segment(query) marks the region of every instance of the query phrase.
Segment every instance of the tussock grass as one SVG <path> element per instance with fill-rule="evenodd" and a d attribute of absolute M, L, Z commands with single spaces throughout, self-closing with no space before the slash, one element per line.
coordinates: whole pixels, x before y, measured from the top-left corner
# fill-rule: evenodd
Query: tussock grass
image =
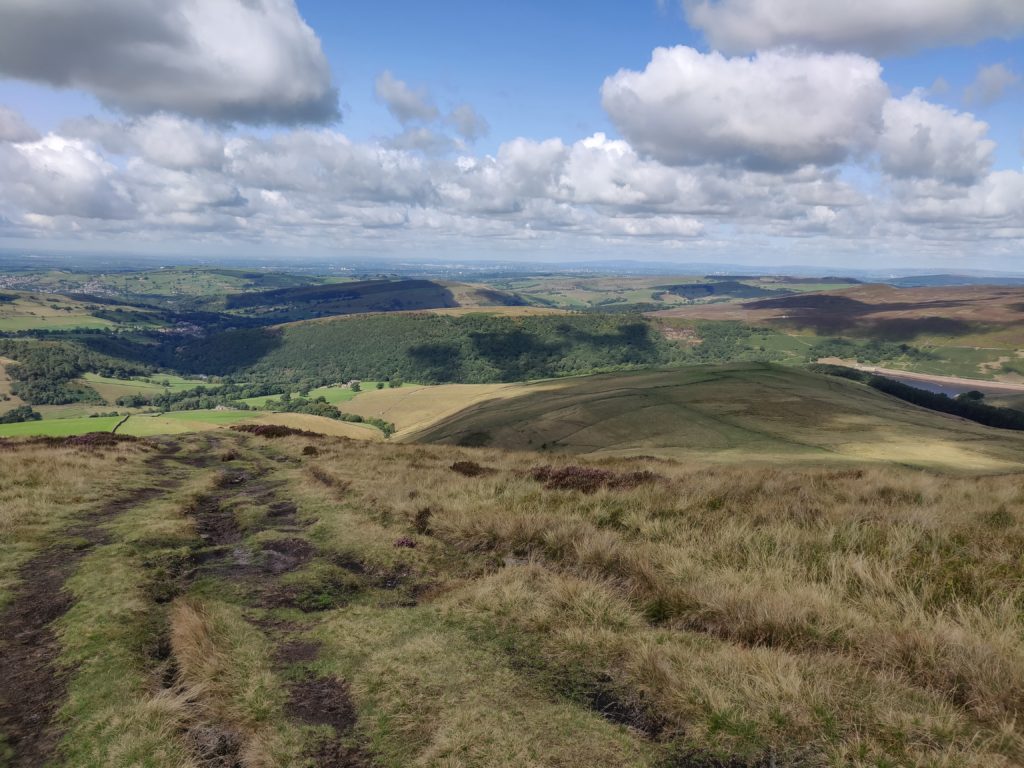
<path fill-rule="evenodd" d="M 55 534 L 85 511 L 109 499 L 112 494 L 145 484 L 146 477 L 140 466 L 148 451 L 144 445 L 125 443 L 100 451 L 39 445 L 14 445 L 0 448 L 0 607 L 5 603 L 22 564 L 54 538 Z"/>
<path fill-rule="evenodd" d="M 316 731 L 289 719 L 287 682 L 300 672 L 343 681 L 359 718 L 348 739 L 381 766 L 621 766 L 734 765 L 1003 768 L 1024 764 L 1024 561 L 1024 476 L 943 475 L 893 466 L 727 466 L 642 458 L 590 460 L 481 449 L 321 439 L 311 455 L 301 435 L 265 441 L 234 433 L 218 437 L 212 457 L 230 448 L 250 484 L 218 485 L 219 461 L 191 474 L 175 493 L 126 511 L 109 526 L 111 542 L 88 553 L 70 584 L 76 603 L 59 624 L 64 662 L 75 671 L 64 711 L 66 765 L 192 766 L 188 735 L 198 724 L 238 736 L 246 766 L 302 765 Z M 308 538 L 314 558 L 254 590 L 213 570 L 189 583 L 182 595 L 153 588 L 163 576 L 172 577 L 198 536 L 184 512 L 195 495 L 222 493 L 248 547 L 273 539 L 260 489 L 295 507 L 286 535 Z M 41 546 L 122 467 L 138 467 L 137 447 L 122 446 L 102 456 L 46 447 L 37 457 L 40 465 L 69 473 L 52 487 L 16 452 L 0 452 L 0 462 L 17 469 L 20 517 L 13 518 L 13 541 L 27 553 Z M 274 660 L 278 631 L 317 647 L 299 670 Z M 31 498 L 33 483 L 52 506 L 77 497 L 52 521 Z M 550 483 L 552 477 L 602 479 L 597 483 Z M 151 651 L 166 636 L 167 660 Z M 605 482 L 609 478 L 645 478 L 637 484 Z M 291 598 L 260 603 L 267 595 Z"/>
<path fill-rule="evenodd" d="M 284 718 L 283 711 L 286 695 L 280 679 L 272 672 L 271 648 L 263 634 L 245 620 L 240 609 L 227 603 L 209 600 L 181 599 L 172 605 L 170 618 L 172 654 L 178 665 L 178 674 L 183 696 L 201 713 L 203 722 L 213 723 L 241 737 L 242 748 L 240 756 L 246 768 L 260 768 L 302 764 L 302 734 Z"/>
<path fill-rule="evenodd" d="M 356 450 L 328 448 L 317 461 L 352 486 L 348 503 L 326 516 L 340 522 L 328 537 L 350 537 L 354 518 L 383 530 L 364 533 L 370 547 L 396 529 L 413 531 L 419 510 L 432 509 L 420 567 L 438 567 L 430 552 L 454 551 L 499 572 L 482 580 L 451 581 L 439 599 L 447 618 L 534 672 L 538 683 L 577 702 L 608 696 L 689 747 L 754 761 L 774 756 L 788 764 L 1007 766 L 1024 761 L 1024 742 L 1018 720 L 1024 697 L 1024 583 L 1019 555 L 1024 539 L 1024 487 L 1019 476 L 961 477 L 875 466 L 851 469 L 693 466 L 662 461 L 608 460 L 587 465 L 621 473 L 649 470 L 666 479 L 626 490 L 566 491 L 547 489 L 528 475 L 534 455 L 390 445 L 386 453 L 369 445 Z M 495 471 L 468 478 L 449 469 L 456 461 L 474 461 Z"/>
<path fill-rule="evenodd" d="M 87 555 L 67 585 L 75 600 L 71 609 L 60 621 L 61 660 L 71 676 L 68 699 L 59 715 L 63 734 L 60 750 L 62 766 L 150 766 L 154 768 L 199 768 L 181 737 L 190 715 L 188 698 L 161 685 L 161 676 L 166 675 L 166 606 L 154 602 L 154 587 L 166 587 L 167 574 L 154 569 L 160 560 L 177 555 L 189 534 L 180 517 L 181 497 L 175 496 L 131 509 L 112 526 L 115 540 Z"/>
<path fill-rule="evenodd" d="M 503 653 L 479 644 L 468 632 L 444 621 L 431 610 L 411 609 L 400 615 L 367 606 L 334 615 L 315 635 L 325 643 L 324 669 L 347 676 L 360 707 L 362 726 L 382 766 L 510 766 L 588 768 L 599 766 L 650 765 L 649 749 L 621 726 L 616 726 L 586 708 L 555 699 L 536 689 L 529 679 L 510 667 Z"/>

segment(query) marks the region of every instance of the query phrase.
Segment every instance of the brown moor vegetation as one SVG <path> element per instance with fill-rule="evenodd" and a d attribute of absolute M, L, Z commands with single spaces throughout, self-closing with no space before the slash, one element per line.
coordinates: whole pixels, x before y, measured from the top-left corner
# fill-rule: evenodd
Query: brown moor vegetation
<path fill-rule="evenodd" d="M 1014 766 L 1024 761 L 1024 734 L 1018 717 L 1024 697 L 1024 485 L 1022 475 L 955 476 L 896 467 L 753 467 L 703 465 L 645 458 L 588 461 L 491 450 L 220 433 L 160 444 L 50 447 L 6 445 L 1 453 L 6 614 L 30 588 L 19 579 L 107 495 L 119 497 L 96 522 L 105 535 L 83 540 L 65 585 L 71 605 L 55 622 L 52 664 L 67 677 L 48 726 L 53 765 L 248 766 L 814 766 Z M 158 486 L 157 495 L 132 497 L 128 484 Z M 17 755 L 19 733 L 3 718 L 4 734 Z"/>

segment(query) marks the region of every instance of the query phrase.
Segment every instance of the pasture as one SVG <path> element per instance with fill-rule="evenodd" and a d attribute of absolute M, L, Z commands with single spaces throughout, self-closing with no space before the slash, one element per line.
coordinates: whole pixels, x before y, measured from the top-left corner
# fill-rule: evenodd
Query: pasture
<path fill-rule="evenodd" d="M 14 300 L 0 300 L 0 332 L 10 332 L 40 330 L 96 329 L 113 327 L 116 323 L 93 316 L 85 303 L 61 296 L 30 293 L 7 293 L 0 291 Z"/>
<path fill-rule="evenodd" d="M 118 430 L 119 434 L 143 437 L 158 435 L 198 432 L 221 428 L 256 418 L 263 414 L 250 411 L 232 411 L 198 410 L 164 413 L 159 415 L 135 414 Z M 92 432 L 110 432 L 124 416 L 104 417 L 45 418 L 41 421 L 27 422 L 16 424 L 0 425 L 0 437 L 23 437 L 34 436 L 65 437 L 86 434 Z"/>
<path fill-rule="evenodd" d="M 109 405 L 114 405 L 118 398 L 128 395 L 157 395 L 167 392 L 175 393 L 215 385 L 201 379 L 189 379 L 175 375 L 162 375 L 124 379 L 105 377 L 92 373 L 87 373 L 82 378 L 82 382 L 95 390 Z"/>

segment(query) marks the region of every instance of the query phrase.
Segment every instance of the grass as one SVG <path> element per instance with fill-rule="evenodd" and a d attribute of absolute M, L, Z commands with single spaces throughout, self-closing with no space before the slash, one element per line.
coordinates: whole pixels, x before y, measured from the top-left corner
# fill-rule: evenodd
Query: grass
<path fill-rule="evenodd" d="M 289 706 L 291 686 L 309 676 L 344 681 L 357 723 L 346 736 L 383 768 L 414 765 L 607 767 L 688 765 L 919 766 L 1006 768 L 1024 761 L 1024 732 L 1017 717 L 1024 694 L 1024 588 L 1018 554 L 1024 542 L 1023 475 L 944 474 L 892 465 L 777 466 L 640 458 L 555 456 L 478 448 L 289 437 L 272 441 L 225 432 L 179 438 L 181 469 L 160 475 L 183 485 L 160 498 L 126 511 L 110 525 L 111 539 L 87 554 L 69 585 L 76 603 L 60 624 L 63 659 L 75 670 L 64 711 L 66 765 L 190 766 L 199 763 L 187 736 L 199 721 L 238 735 L 246 766 L 309 765 L 308 747 L 330 730 L 298 724 Z M 242 538 L 218 549 L 199 539 L 188 499 L 219 493 Z M 280 536 L 304 538 L 315 558 L 297 570 L 270 578 L 259 567 L 259 544 Z M 217 551 L 236 558 L 237 575 L 201 568 L 171 603 L 152 587 L 172 582 L 161 563 L 200 563 Z M 630 483 L 606 483 L 592 492 L 548 487 L 532 469 L 547 462 L 577 475 L 576 464 Z M 0 453 L 0 470 L 27 473 L 50 451 L 62 461 L 100 458 L 60 449 L 28 447 Z M 65 469 L 81 495 L 94 499 L 112 485 L 99 464 Z M 295 504 L 295 519 L 281 532 L 263 530 L 274 498 Z M 316 649 L 302 662 L 277 661 L 283 635 Z M 302 596 L 306 610 L 261 599 L 275 584 Z M 149 650 L 167 636 L 177 684 L 162 689 L 169 662 Z M 44 506 L 1 507 L 15 528 Z M 449 469 L 456 461 L 475 462 L 482 470 L 470 478 Z M 21 504 L 32 504 L 31 481 L 19 481 Z M 67 523 L 44 520 L 46 540 Z M 221 466 L 249 481 L 225 484 Z M 36 484 L 55 474 L 51 466 L 38 468 Z"/>
<path fill-rule="evenodd" d="M 214 385 L 202 380 L 188 379 L 174 375 L 163 375 L 146 378 L 120 379 L 104 377 L 91 373 L 87 373 L 82 377 L 83 382 L 92 388 L 109 404 L 113 405 L 117 399 L 123 396 L 135 394 L 156 395 L 167 391 L 175 393 Z"/>
<path fill-rule="evenodd" d="M 478 401 L 498 397 L 507 392 L 517 392 L 516 385 L 496 384 L 451 384 L 430 386 L 406 385 L 398 389 L 385 388 L 380 390 L 370 387 L 364 387 L 364 391 L 345 407 L 346 411 L 368 418 L 379 418 L 394 423 L 399 431 L 410 430 L 433 423 Z"/>
<path fill-rule="evenodd" d="M 179 736 L 189 718 L 189 696 L 154 685 L 153 657 L 160 652 L 168 619 L 168 606 L 153 601 L 154 583 L 146 564 L 180 556 L 192 534 L 180 513 L 184 498 L 178 494 L 131 510 L 116 523 L 114 541 L 87 556 L 67 586 L 75 599 L 75 606 L 60 621 L 64 666 L 74 670 L 67 701 L 60 714 L 64 732 L 60 748 L 64 765 L 146 766 L 174 768 L 192 768 L 198 765 Z"/>
<path fill-rule="evenodd" d="M 486 723 L 475 740 L 484 756 L 457 764 L 481 765 L 512 748 L 502 740 L 530 729 L 509 713 L 503 729 L 487 721 L 493 708 L 491 681 L 515 709 L 536 690 L 576 706 L 599 699 L 636 725 L 658 728 L 677 751 L 753 760 L 774 754 L 779 764 L 1008 766 L 1021 757 L 1022 740 L 1013 719 L 1024 683 L 1020 615 L 1013 606 L 1023 597 L 1011 555 L 1024 517 L 1019 476 L 956 478 L 896 468 L 803 469 L 693 466 L 664 462 L 604 460 L 606 470 L 649 468 L 665 479 L 627 492 L 601 491 L 593 495 L 543 490 L 521 472 L 538 458 L 499 451 L 394 446 L 323 452 L 318 462 L 352 485 L 342 509 L 316 505 L 320 540 L 379 559 L 386 529 L 407 530 L 421 508 L 430 508 L 433 538 L 421 540 L 415 567 L 442 578 L 434 604 L 398 615 L 369 606 L 333 615 L 315 635 L 329 646 L 328 667 L 352 680 L 388 766 L 448 757 L 456 722 Z M 453 580 L 452 552 L 477 553 L 500 564 L 474 577 Z M 554 742 L 614 744 L 612 734 L 577 741 L 581 720 L 571 728 L 548 711 L 543 726 L 562 734 Z M 613 757 L 580 756 L 581 764 L 644 765 L 642 738 Z M 478 479 L 458 479 L 446 466 L 461 455 L 492 469 Z M 464 664 L 488 682 L 476 686 L 460 672 Z M 415 700 L 421 690 L 444 707 Z M 575 764 L 562 752 L 559 760 L 538 764 Z"/>
<path fill-rule="evenodd" d="M 99 329 L 114 327 L 115 323 L 93 316 L 86 304 L 63 296 L 27 293 L 16 293 L 17 300 L 0 302 L 0 332 L 10 332 L 40 330 Z"/>
<path fill-rule="evenodd" d="M 506 449 L 541 450 L 553 455 L 634 456 L 643 455 L 727 463 L 788 463 L 845 464 L 872 461 L 966 471 L 1013 471 L 1020 468 L 1024 440 L 1017 434 L 991 429 L 916 408 L 852 382 L 831 381 L 803 371 L 765 364 L 735 364 L 596 376 L 508 387 L 497 397 L 466 405 L 463 410 L 400 436 L 403 441 L 454 444 L 483 444 Z"/>
<path fill-rule="evenodd" d="M 112 485 L 124 485 L 123 479 L 138 472 L 146 451 L 137 446 L 123 445 L 115 450 L 100 453 L 38 445 L 23 447 L 16 451 L 0 451 L 0 549 L 0 606 L 4 605 L 18 568 L 29 558 L 40 550 L 53 535 L 84 510 L 106 498 Z"/>
<path fill-rule="evenodd" d="M 140 414 L 134 415 L 118 430 L 119 434 L 145 437 L 158 435 L 205 431 L 256 419 L 262 415 L 257 411 L 230 411 L 199 410 L 193 411 L 168 412 L 157 416 Z M 0 426 L 0 437 L 21 437 L 36 436 L 65 437 L 96 432 L 109 432 L 122 420 L 123 416 L 108 417 L 87 417 L 48 419 Z"/>
<path fill-rule="evenodd" d="M 354 391 L 346 386 L 330 386 L 313 389 L 305 396 L 309 399 L 325 398 L 328 403 L 335 405 L 349 402 L 354 398 L 364 393 L 375 391 L 378 382 L 373 381 L 361 382 L 361 392 Z M 281 394 L 249 398 L 240 401 L 254 408 L 263 408 L 268 401 L 280 399 Z M 290 393 L 292 398 L 297 398 L 302 395 L 298 391 Z"/>

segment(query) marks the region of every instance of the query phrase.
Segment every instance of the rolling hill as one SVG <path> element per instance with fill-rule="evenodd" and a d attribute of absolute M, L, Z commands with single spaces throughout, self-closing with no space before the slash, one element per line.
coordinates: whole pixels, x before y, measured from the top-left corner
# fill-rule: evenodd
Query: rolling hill
<path fill-rule="evenodd" d="M 434 423 L 399 435 L 403 441 L 465 445 L 598 456 L 645 456 L 721 462 L 818 463 L 884 462 L 953 470 L 990 471 L 1019 470 L 1024 460 L 1024 436 L 988 428 L 914 407 L 857 383 L 831 379 L 800 370 L 754 363 L 599 375 L 513 386 Z"/>

